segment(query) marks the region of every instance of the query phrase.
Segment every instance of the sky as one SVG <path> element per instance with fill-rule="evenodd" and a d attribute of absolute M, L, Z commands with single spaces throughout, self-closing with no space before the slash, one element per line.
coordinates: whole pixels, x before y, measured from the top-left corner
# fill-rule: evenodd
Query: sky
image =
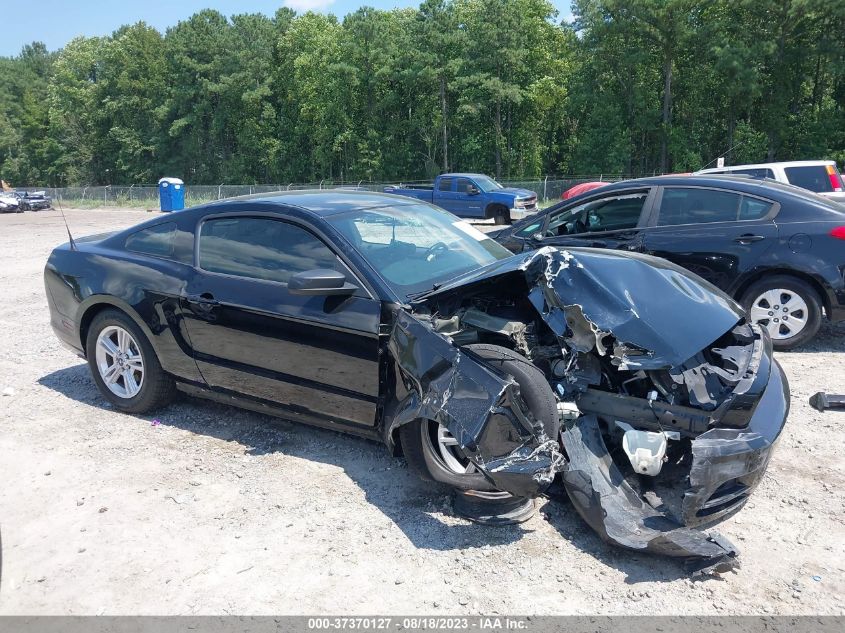
<path fill-rule="evenodd" d="M 299 12 L 310 10 L 330 12 L 342 17 L 364 5 L 382 9 L 419 6 L 419 0 L 169 0 L 132 0 L 128 2 L 121 0 L 3 0 L 0 20 L 5 26 L 0 42 L 0 56 L 16 56 L 25 44 L 38 40 L 45 42 L 49 50 L 59 49 L 76 36 L 100 36 L 109 34 L 122 25 L 143 21 L 162 31 L 204 8 L 213 8 L 226 15 L 260 12 L 272 16 L 280 6 L 288 6 Z M 563 17 L 570 15 L 570 0 L 551 0 Z"/>

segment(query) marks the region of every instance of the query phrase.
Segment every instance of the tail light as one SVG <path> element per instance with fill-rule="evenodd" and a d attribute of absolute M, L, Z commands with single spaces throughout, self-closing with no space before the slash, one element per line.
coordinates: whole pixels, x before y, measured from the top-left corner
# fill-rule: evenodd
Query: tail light
<path fill-rule="evenodd" d="M 837 169 L 834 165 L 827 165 L 826 169 L 833 191 L 838 192 L 843 192 L 843 183 Z"/>
<path fill-rule="evenodd" d="M 836 227 L 830 231 L 830 236 L 839 239 L 845 240 L 845 226 Z"/>

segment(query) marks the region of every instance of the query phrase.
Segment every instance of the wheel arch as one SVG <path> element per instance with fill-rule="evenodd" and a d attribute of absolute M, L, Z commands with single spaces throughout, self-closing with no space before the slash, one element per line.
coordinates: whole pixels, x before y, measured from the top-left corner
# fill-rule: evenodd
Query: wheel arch
<path fill-rule="evenodd" d="M 750 274 L 746 277 L 737 285 L 732 293 L 733 297 L 739 302 L 747 290 L 755 283 L 767 277 L 774 276 L 788 276 L 808 283 L 817 293 L 826 314 L 830 314 L 832 306 L 831 300 L 823 285 L 812 275 L 804 272 L 789 268 L 766 268 Z"/>
<path fill-rule="evenodd" d="M 156 345 L 155 337 L 149 328 L 132 308 L 127 304 L 114 297 L 106 295 L 94 295 L 80 306 L 79 329 L 80 340 L 83 352 L 87 355 L 87 337 L 91 324 L 98 314 L 109 309 L 118 311 L 129 317 L 142 331 L 157 355 L 159 351 Z"/>
<path fill-rule="evenodd" d="M 485 208 L 485 217 L 489 219 L 494 218 L 497 210 L 503 211 L 508 218 L 508 215 L 510 210 L 505 204 L 499 201 L 490 201 Z"/>

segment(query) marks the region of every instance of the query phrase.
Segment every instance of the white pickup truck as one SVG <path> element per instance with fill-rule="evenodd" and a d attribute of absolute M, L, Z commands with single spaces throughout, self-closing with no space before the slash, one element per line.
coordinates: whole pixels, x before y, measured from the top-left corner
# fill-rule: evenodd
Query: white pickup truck
<path fill-rule="evenodd" d="M 815 160 L 811 161 L 798 161 L 752 164 L 705 169 L 695 172 L 695 174 L 710 174 L 743 175 L 755 178 L 767 178 L 804 188 L 838 202 L 845 203 L 845 184 L 835 162 L 831 160 Z"/>

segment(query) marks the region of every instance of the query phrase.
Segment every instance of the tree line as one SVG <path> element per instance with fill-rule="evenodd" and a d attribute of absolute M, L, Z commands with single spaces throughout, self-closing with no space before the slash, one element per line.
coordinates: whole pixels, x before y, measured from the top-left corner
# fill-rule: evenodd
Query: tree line
<path fill-rule="evenodd" d="M 545 174 L 646 174 L 698 170 L 723 154 L 729 163 L 812 158 L 845 159 L 845 3 L 826 0 L 575 0 L 572 22 L 562 21 L 547 0 L 426 0 L 416 9 L 376 10 L 365 6 L 344 18 L 280 8 L 273 17 L 248 13 L 230 17 L 205 9 L 161 33 L 143 22 L 118 28 L 110 37 L 78 37 L 56 52 L 38 42 L 25 46 L 19 55 L 0 59 L 0 177 L 19 185 L 51 185 L 151 183 L 166 174 L 197 184 L 423 179 L 445 170 L 480 171 L 502 178 L 534 177 Z"/>

